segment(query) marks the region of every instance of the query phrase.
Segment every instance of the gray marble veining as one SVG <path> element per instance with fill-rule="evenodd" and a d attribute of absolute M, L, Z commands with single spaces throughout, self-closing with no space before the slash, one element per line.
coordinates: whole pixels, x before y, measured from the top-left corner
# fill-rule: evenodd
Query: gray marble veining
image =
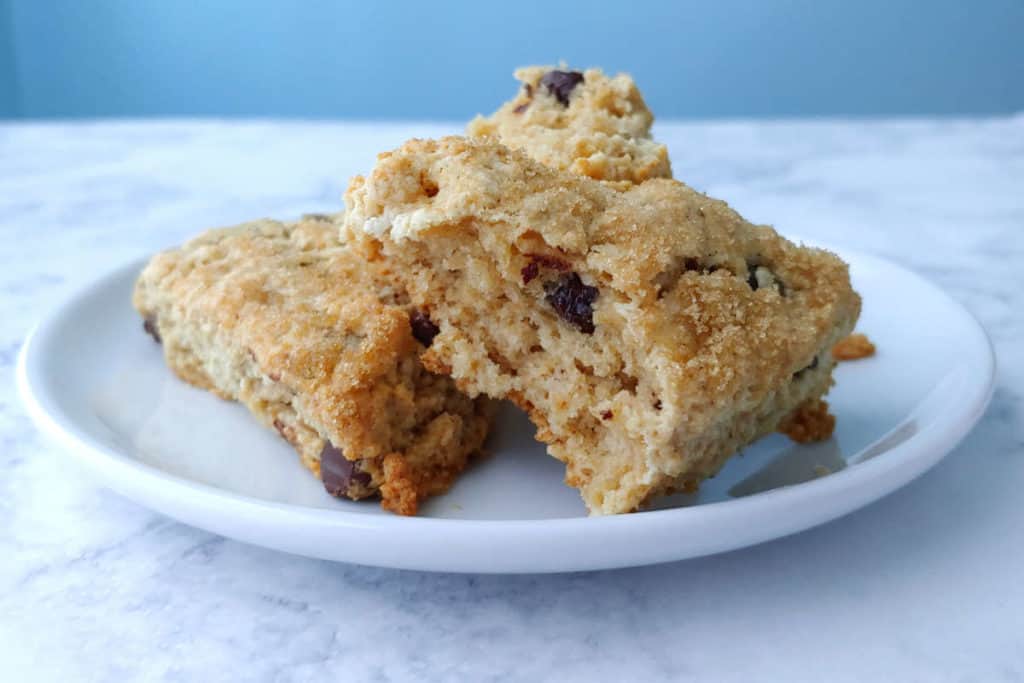
<path fill-rule="evenodd" d="M 657 133 L 670 145 L 676 176 L 730 203 L 752 220 L 774 223 L 788 233 L 879 253 L 903 263 L 943 286 L 978 316 L 994 339 L 1000 366 L 995 401 L 977 429 L 937 468 L 897 494 L 836 522 L 786 539 L 718 556 L 654 567 L 558 576 L 462 576 L 394 571 L 319 562 L 247 546 L 169 521 L 100 488 L 37 434 L 15 396 L 14 367 L 20 343 L 38 315 L 77 284 L 124 261 L 181 240 L 203 228 L 252 218 L 337 210 L 347 177 L 371 166 L 374 154 L 407 138 L 456 130 L 445 125 L 248 122 L 136 122 L 0 125 L 0 679 L 13 681 L 398 680 L 835 680 L 1024 681 L 1024 435 L 1024 116 L 1011 119 L 687 124 L 661 123 Z"/>

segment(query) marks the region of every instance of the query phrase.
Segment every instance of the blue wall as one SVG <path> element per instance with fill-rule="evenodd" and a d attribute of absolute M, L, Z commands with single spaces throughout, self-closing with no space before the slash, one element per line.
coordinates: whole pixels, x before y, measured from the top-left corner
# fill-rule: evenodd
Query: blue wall
<path fill-rule="evenodd" d="M 14 61 L 13 34 L 10 10 L 5 0 L 0 0 L 0 118 L 9 118 L 14 116 L 18 113 L 17 102 L 16 69 Z"/>
<path fill-rule="evenodd" d="M 704 0 L 688 2 L 499 2 L 287 2 L 283 0 L 0 0 L 0 116 L 55 117 L 212 115 L 251 116 L 438 118 L 464 119 L 475 112 L 492 110 L 515 90 L 509 74 L 515 65 L 558 61 L 629 71 L 638 79 L 652 108 L 662 117 L 701 117 L 1008 113 L 1024 109 L 1024 0 L 820 0 Z"/>

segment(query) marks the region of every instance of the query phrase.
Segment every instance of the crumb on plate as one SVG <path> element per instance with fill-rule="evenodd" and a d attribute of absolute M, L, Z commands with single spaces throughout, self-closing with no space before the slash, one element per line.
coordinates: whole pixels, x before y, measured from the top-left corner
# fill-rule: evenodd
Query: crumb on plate
<path fill-rule="evenodd" d="M 876 353 L 876 346 L 869 340 L 867 336 L 861 333 L 854 333 L 842 339 L 834 345 L 832 352 L 833 357 L 838 361 L 856 360 L 872 356 Z"/>

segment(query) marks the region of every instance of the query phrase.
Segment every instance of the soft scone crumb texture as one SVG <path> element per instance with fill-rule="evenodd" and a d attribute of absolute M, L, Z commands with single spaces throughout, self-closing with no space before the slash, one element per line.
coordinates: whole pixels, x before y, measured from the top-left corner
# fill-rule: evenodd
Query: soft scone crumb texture
<path fill-rule="evenodd" d="M 563 66 L 531 66 L 518 69 L 514 76 L 522 83 L 518 94 L 489 117 L 478 116 L 468 125 L 467 132 L 472 137 L 490 137 L 510 147 L 518 149 L 544 164 L 623 187 L 658 177 L 672 177 L 666 146 L 652 140 L 651 129 L 654 118 L 632 78 L 624 73 L 609 77 L 599 69 L 573 71 Z"/>
<path fill-rule="evenodd" d="M 259 420 L 276 431 L 297 450 L 304 465 L 321 478 L 330 493 L 355 499 L 379 495 L 385 508 L 401 514 L 415 514 L 424 497 L 444 492 L 483 444 L 493 407 L 486 399 L 472 399 L 458 391 L 451 379 L 428 372 L 417 358 L 424 348 L 413 335 L 406 295 L 394 287 L 383 263 L 369 264 L 339 242 L 337 221 L 331 216 L 311 216 L 292 224 L 264 220 L 205 233 L 181 247 L 156 255 L 135 283 L 134 302 L 151 334 L 161 343 L 167 363 L 181 379 L 225 398 L 242 402 Z"/>
<path fill-rule="evenodd" d="M 391 264 L 390 273 L 440 330 L 422 357 L 427 368 L 450 374 L 466 393 L 511 399 L 527 411 L 551 454 L 567 465 L 566 482 L 578 488 L 592 514 L 620 513 L 640 509 L 656 496 L 689 489 L 716 472 L 730 455 L 822 396 L 832 384 L 832 345 L 850 332 L 860 311 L 860 299 L 851 288 L 847 266 L 831 252 L 794 245 L 768 227 L 750 224 L 726 205 L 673 180 L 657 178 L 623 189 L 548 167 L 495 141 L 454 137 L 437 140 L 414 140 L 381 157 L 370 175 L 354 179 L 347 193 L 343 233 L 371 260 Z"/>

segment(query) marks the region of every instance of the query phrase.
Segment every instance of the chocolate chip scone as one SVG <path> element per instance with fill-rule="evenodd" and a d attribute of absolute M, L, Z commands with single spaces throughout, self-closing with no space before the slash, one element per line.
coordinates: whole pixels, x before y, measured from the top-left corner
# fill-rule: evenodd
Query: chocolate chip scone
<path fill-rule="evenodd" d="M 414 140 L 381 157 L 368 178 L 355 177 L 347 193 L 344 230 L 369 257 L 393 264 L 391 273 L 440 330 L 423 356 L 426 367 L 452 375 L 464 392 L 510 398 L 527 411 L 552 455 L 567 464 L 566 483 L 579 488 L 592 515 L 638 510 L 656 496 L 691 489 L 718 470 L 731 454 L 821 397 L 832 384 L 831 346 L 851 330 L 861 308 L 844 263 L 830 252 L 794 245 L 769 227 L 750 224 L 725 204 L 673 180 L 654 179 L 621 192 L 587 178 L 549 168 L 494 142 L 447 138 L 437 141 Z"/>
<path fill-rule="evenodd" d="M 534 66 L 518 69 L 514 76 L 523 83 L 517 96 L 504 104 L 490 117 L 475 117 L 466 130 L 473 137 L 491 137 L 512 148 L 519 149 L 540 162 L 560 170 L 565 170 L 623 187 L 657 177 L 672 177 L 666 146 L 651 140 L 651 126 L 654 120 L 632 78 L 624 73 L 609 78 L 601 70 L 569 71 L 562 68 Z"/>
<path fill-rule="evenodd" d="M 167 363 L 181 379 L 225 398 L 240 401 L 264 424 L 277 430 L 298 452 L 304 465 L 321 478 L 330 494 L 358 499 L 380 494 L 384 508 L 404 515 L 414 514 L 424 497 L 444 492 L 485 440 L 492 408 L 486 399 L 472 399 L 459 392 L 451 379 L 428 372 L 417 359 L 435 330 L 421 315 L 409 315 L 404 294 L 392 288 L 381 264 L 368 264 L 338 241 L 338 224 L 328 217 L 309 217 L 293 224 L 266 220 L 208 232 L 180 247 L 154 256 L 137 281 L 133 304 L 144 317 L 146 329 L 161 343 Z"/>

